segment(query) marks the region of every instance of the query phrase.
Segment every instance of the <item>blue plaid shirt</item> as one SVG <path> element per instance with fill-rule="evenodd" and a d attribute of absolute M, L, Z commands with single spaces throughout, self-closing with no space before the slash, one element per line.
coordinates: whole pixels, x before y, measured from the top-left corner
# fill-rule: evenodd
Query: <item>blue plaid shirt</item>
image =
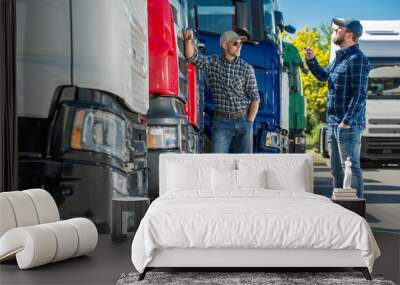
<path fill-rule="evenodd" d="M 231 64 L 223 55 L 207 56 L 201 55 L 196 52 L 188 61 L 203 70 L 204 70 L 207 75 L 208 82 L 212 95 L 214 106 L 214 110 L 219 112 L 230 113 L 238 112 L 247 110 L 251 101 L 258 101 L 260 97 L 258 91 L 254 68 L 243 60 L 238 57 Z"/>
<path fill-rule="evenodd" d="M 337 125 L 342 122 L 347 125 L 354 126 L 361 126 L 365 128 L 365 110 L 367 97 L 368 81 L 368 75 L 371 68 L 367 58 L 359 48 L 358 43 L 346 49 L 337 50 L 335 60 L 325 69 L 321 68 L 315 58 L 307 63 L 310 70 L 317 79 L 321 81 L 328 81 L 327 114 L 327 121 L 328 125 Z"/>

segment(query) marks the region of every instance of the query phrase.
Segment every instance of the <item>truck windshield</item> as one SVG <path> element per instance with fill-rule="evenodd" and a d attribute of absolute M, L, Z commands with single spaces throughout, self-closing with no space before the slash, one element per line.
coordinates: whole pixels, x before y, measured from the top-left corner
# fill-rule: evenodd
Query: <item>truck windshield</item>
<path fill-rule="evenodd" d="M 371 99 L 376 98 L 377 100 L 381 96 L 400 95 L 400 65 L 395 65 L 393 66 L 386 66 L 376 67 L 371 70 L 369 77 L 368 90 L 368 94 Z"/>
<path fill-rule="evenodd" d="M 197 0 L 196 3 L 197 8 L 198 24 L 198 30 L 203 31 L 216 33 L 220 34 L 226 31 L 235 29 L 234 28 L 233 18 L 234 19 L 235 8 L 231 0 Z"/>
<path fill-rule="evenodd" d="M 245 0 L 241 1 L 223 0 L 194 0 L 197 8 L 197 27 L 199 31 L 211 32 L 220 34 L 228 30 L 234 30 L 238 27 L 248 34 L 252 40 L 261 41 L 267 38 L 271 40 L 275 41 L 274 32 L 275 34 L 274 8 L 273 4 L 274 0 Z"/>
<path fill-rule="evenodd" d="M 274 34 L 275 32 L 275 26 L 274 13 L 273 0 L 264 0 L 263 3 L 264 24 L 264 27 L 266 38 L 274 39 L 273 33 Z"/>

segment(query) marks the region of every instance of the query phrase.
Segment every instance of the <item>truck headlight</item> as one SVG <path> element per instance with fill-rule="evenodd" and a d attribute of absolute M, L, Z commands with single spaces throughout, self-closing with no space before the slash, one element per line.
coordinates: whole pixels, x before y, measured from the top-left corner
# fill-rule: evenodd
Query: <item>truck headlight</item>
<path fill-rule="evenodd" d="M 298 145 L 305 145 L 306 141 L 306 140 L 305 136 L 296 136 L 295 139 L 295 144 Z"/>
<path fill-rule="evenodd" d="M 166 149 L 177 148 L 178 146 L 178 130 L 176 126 L 163 127 L 159 126 L 151 126 L 153 127 L 148 127 L 148 133 L 147 137 L 148 141 L 148 148 L 151 149 Z"/>
<path fill-rule="evenodd" d="M 125 129 L 125 121 L 117 115 L 103 111 L 87 109 L 78 109 L 75 113 L 74 123 L 70 143 L 71 148 L 81 150 L 93 151 L 103 153 L 114 156 L 123 160 L 125 160 L 126 154 L 126 147 L 125 142 L 126 138 Z"/>
<path fill-rule="evenodd" d="M 278 133 L 272 132 L 267 132 L 267 134 L 265 140 L 265 146 L 270 147 L 279 147 L 280 145 L 280 137 Z"/>

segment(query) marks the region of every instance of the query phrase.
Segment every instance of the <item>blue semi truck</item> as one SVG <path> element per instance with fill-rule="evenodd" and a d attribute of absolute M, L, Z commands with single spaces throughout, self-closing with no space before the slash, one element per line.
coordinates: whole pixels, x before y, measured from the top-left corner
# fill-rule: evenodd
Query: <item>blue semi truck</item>
<path fill-rule="evenodd" d="M 254 140 L 253 151 L 260 153 L 277 153 L 288 152 L 289 116 L 289 80 L 287 70 L 283 63 L 283 52 L 281 36 L 281 31 L 294 32 L 294 27 L 284 25 L 282 13 L 277 10 L 277 0 L 232 1 L 228 0 L 193 0 L 189 5 L 189 25 L 196 30 L 200 42 L 197 49 L 207 55 L 220 54 L 219 38 L 221 33 L 228 30 L 235 30 L 241 35 L 247 36 L 249 40 L 242 46 L 241 57 L 254 67 L 260 95 L 260 107 L 254 123 Z M 206 88 L 204 96 L 204 124 L 205 134 L 209 137 L 212 123 L 213 105 L 210 91 Z"/>

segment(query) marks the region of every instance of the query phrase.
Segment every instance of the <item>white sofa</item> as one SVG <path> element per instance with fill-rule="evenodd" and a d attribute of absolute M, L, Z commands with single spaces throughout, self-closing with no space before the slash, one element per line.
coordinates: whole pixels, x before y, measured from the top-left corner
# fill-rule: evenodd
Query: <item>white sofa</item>
<path fill-rule="evenodd" d="M 98 233 L 94 223 L 85 218 L 77 218 L 61 221 L 57 207 L 52 197 L 47 191 L 40 189 L 29 189 L 31 190 L 20 191 L 4 192 L 0 193 L 0 262 L 16 259 L 20 269 L 27 269 L 77 256 L 83 255 L 95 249 L 98 239 Z"/>

